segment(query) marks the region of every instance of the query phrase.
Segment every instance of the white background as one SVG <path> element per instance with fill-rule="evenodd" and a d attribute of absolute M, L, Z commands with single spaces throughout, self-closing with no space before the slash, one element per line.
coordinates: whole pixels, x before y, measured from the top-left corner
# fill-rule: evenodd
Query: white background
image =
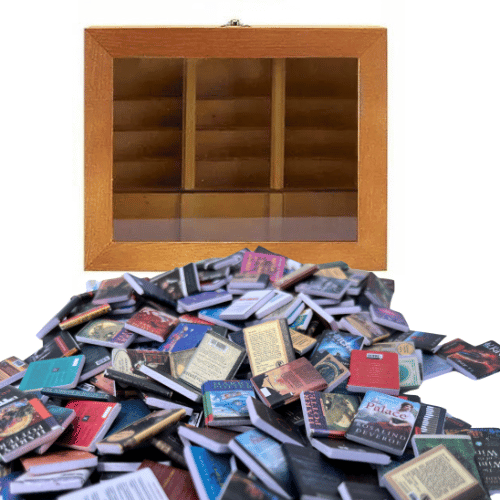
<path fill-rule="evenodd" d="M 9 2 L 2 5 L 0 92 L 2 183 L 1 209 L 2 231 L 2 343 L 0 360 L 12 355 L 25 357 L 41 345 L 34 334 L 73 294 L 84 291 L 86 279 L 103 279 L 120 273 L 83 272 L 83 29 L 88 26 L 147 25 L 221 25 L 235 17 L 250 25 L 376 25 L 388 28 L 389 50 L 389 199 L 388 270 L 378 275 L 396 279 L 396 292 L 392 307 L 404 313 L 411 328 L 462 338 L 474 344 L 500 338 L 499 325 L 493 321 L 498 311 L 499 281 L 498 251 L 500 102 L 499 33 L 493 2 L 480 0 L 475 2 L 383 0 L 335 0 L 173 1 L 48 1 Z M 499 401 L 500 374 L 476 383 L 455 372 L 425 383 L 419 392 L 424 401 L 446 407 L 450 413 L 477 426 L 500 426 Z"/>

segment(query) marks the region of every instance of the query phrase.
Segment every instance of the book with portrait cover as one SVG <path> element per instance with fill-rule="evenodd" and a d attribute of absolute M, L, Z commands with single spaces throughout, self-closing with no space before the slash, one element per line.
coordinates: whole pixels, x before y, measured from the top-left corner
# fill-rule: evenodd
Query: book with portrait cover
<path fill-rule="evenodd" d="M 125 329 L 123 323 L 117 321 L 106 319 L 98 319 L 89 323 L 75 335 L 75 339 L 79 342 L 113 348 L 126 348 L 135 340 L 136 334 Z"/>
<path fill-rule="evenodd" d="M 417 415 L 420 409 L 420 403 L 406 401 L 399 398 L 375 391 L 369 391 L 365 395 L 353 420 L 345 436 L 349 440 L 366 445 L 385 452 L 399 456 L 403 454 L 411 436 Z"/>
<path fill-rule="evenodd" d="M 129 330 L 156 341 L 164 342 L 171 332 L 179 322 L 178 318 L 166 313 L 154 309 L 150 307 L 144 307 L 136 313 L 125 323 L 125 327 Z"/>
<path fill-rule="evenodd" d="M 392 495 L 399 500 L 411 500 L 424 498 L 430 500 L 470 500 L 483 498 L 484 493 L 482 487 L 474 476 L 468 472 L 465 468 L 443 445 L 439 445 L 417 457 L 392 470 L 384 475 L 381 481 L 383 486 L 387 488 Z M 441 471 L 437 474 L 431 471 Z"/>
<path fill-rule="evenodd" d="M 275 282 L 283 277 L 286 261 L 285 257 L 273 254 L 266 254 L 254 252 L 245 252 L 241 265 L 241 273 L 265 274 L 268 275 L 271 282 Z"/>
<path fill-rule="evenodd" d="M 76 417 L 67 429 L 58 440 L 58 444 L 69 448 L 91 452 L 96 451 L 96 443 L 102 439 L 108 431 L 121 410 L 121 403 L 111 403 L 80 400 L 81 401 L 70 401 L 65 407 L 76 411 Z"/>
<path fill-rule="evenodd" d="M 304 417 L 306 429 L 306 434 L 309 436 L 334 438 L 343 437 L 348 429 L 359 407 L 359 400 L 358 396 L 328 393 L 313 391 L 304 391 L 300 396 Z"/>
<path fill-rule="evenodd" d="M 28 364 L 20 359 L 14 356 L 12 356 L 0 362 L 0 388 L 4 387 L 20 380 L 24 375 L 28 367 Z"/>
<path fill-rule="evenodd" d="M 0 388 L 0 460 L 8 462 L 52 440 L 61 427 L 56 420 L 39 399 L 10 386 Z"/>
<path fill-rule="evenodd" d="M 254 397 L 255 393 L 252 385 L 249 380 L 212 380 L 204 383 L 202 387 L 204 414 L 206 426 L 215 427 L 221 427 L 239 425 L 247 425 L 251 423 L 246 402 L 248 397 Z"/>
<path fill-rule="evenodd" d="M 301 391 L 320 391 L 325 389 L 327 385 L 326 381 L 317 371 L 307 358 L 301 357 L 291 362 L 274 369 L 268 371 L 252 378 L 251 382 L 257 395 L 262 402 L 271 408 L 275 408 L 292 402 L 299 399 Z"/>
<path fill-rule="evenodd" d="M 349 332 L 339 331 L 334 331 L 327 329 L 317 338 L 318 342 L 311 355 L 310 360 L 313 365 L 317 363 L 326 352 L 332 355 L 345 366 L 349 369 L 351 354 L 352 351 L 361 349 L 364 344 L 364 336 L 353 334 Z"/>
<path fill-rule="evenodd" d="M 151 438 L 167 427 L 181 419 L 185 414 L 184 409 L 177 409 L 173 410 L 160 410 L 149 414 L 133 422 L 127 426 L 96 443 L 97 449 L 101 454 L 116 454 L 121 455 L 126 451 L 136 447 L 147 439 Z"/>
<path fill-rule="evenodd" d="M 474 380 L 481 379 L 494 374 L 500 372 L 500 344 L 492 340 L 490 340 L 478 346 L 465 347 L 457 352 L 447 355 L 446 360 L 453 368 L 468 377 Z"/>
<path fill-rule="evenodd" d="M 251 370 L 254 377 L 269 370 L 278 367 L 296 359 L 288 327 L 286 320 L 275 320 L 248 327 L 243 329 L 244 339 Z"/>

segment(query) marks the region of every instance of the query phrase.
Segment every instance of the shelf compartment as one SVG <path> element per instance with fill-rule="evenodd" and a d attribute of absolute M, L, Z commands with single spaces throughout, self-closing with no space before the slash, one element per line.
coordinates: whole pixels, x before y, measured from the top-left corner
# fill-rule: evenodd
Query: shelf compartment
<path fill-rule="evenodd" d="M 180 158 L 163 158 L 157 159 L 115 162 L 113 169 L 113 189 L 115 192 L 120 191 L 137 191 L 139 189 L 149 190 L 156 189 L 180 189 L 181 183 L 182 163 Z"/>
<path fill-rule="evenodd" d="M 295 98 L 291 97 L 286 99 L 285 122 L 286 127 L 328 128 L 341 129 L 350 129 L 357 130 L 358 118 L 357 99 L 344 99 L 335 97 L 315 98 Z"/>
<path fill-rule="evenodd" d="M 182 101 L 181 97 L 166 97 L 163 98 L 120 100 L 114 101 L 114 131 L 124 131 L 173 127 L 182 128 Z"/>
<path fill-rule="evenodd" d="M 141 158 L 153 158 L 180 157 L 182 150 L 182 130 L 174 128 L 168 128 L 164 129 L 140 131 L 114 131 L 114 162 L 122 161 L 137 160 Z"/>
<path fill-rule="evenodd" d="M 340 130 L 316 128 L 287 128 L 285 131 L 285 165 L 288 157 L 322 157 L 331 158 L 331 157 L 357 159 L 357 130 Z M 286 176 L 286 165 L 285 167 L 285 178 Z"/>

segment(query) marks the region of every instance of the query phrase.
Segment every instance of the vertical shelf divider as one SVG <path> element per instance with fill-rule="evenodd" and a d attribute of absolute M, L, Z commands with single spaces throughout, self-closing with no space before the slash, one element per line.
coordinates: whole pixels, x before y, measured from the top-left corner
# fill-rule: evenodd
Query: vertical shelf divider
<path fill-rule="evenodd" d="M 196 152 L 195 145 L 196 123 L 196 59 L 186 59 L 184 69 L 183 110 L 183 125 L 182 148 L 182 190 L 191 190 L 195 188 L 196 171 Z"/>
<path fill-rule="evenodd" d="M 270 219 L 269 224 L 269 239 L 272 241 L 280 241 L 283 212 L 283 193 L 274 193 L 271 191 L 282 190 L 284 186 L 285 122 L 286 77 L 286 59 L 278 58 L 272 59 L 272 81 L 271 104 L 271 141 L 270 176 L 269 215 Z"/>

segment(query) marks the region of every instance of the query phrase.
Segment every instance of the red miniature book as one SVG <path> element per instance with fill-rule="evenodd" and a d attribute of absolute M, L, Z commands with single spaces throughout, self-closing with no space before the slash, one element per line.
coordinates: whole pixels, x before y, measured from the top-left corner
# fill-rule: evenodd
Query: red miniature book
<path fill-rule="evenodd" d="M 399 357 L 397 353 L 391 352 L 384 352 L 364 350 L 353 350 L 351 353 L 350 364 L 350 368 L 351 375 L 347 385 L 347 389 L 352 392 L 365 392 L 372 390 L 391 395 L 398 395 L 400 390 L 399 381 Z"/>

